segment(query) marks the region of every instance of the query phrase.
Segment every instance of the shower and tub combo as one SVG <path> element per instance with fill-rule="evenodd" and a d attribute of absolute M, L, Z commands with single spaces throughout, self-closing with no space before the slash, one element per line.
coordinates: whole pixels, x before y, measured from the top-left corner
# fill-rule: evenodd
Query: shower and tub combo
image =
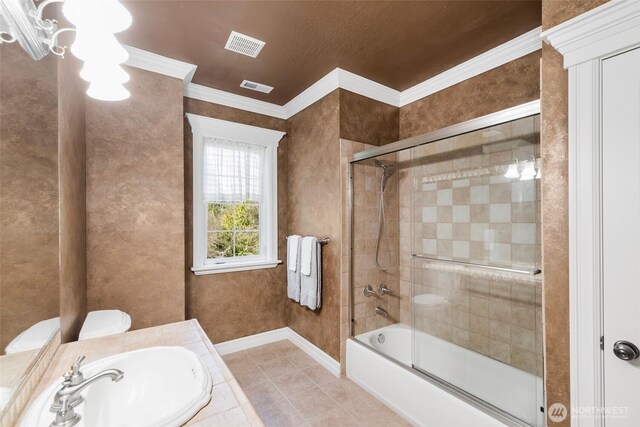
<path fill-rule="evenodd" d="M 366 200 L 351 206 L 350 337 L 347 341 L 347 375 L 417 425 L 544 426 L 540 249 L 540 221 L 539 102 L 535 102 L 379 147 L 374 147 L 355 153 L 350 164 L 350 200 Z M 532 159 L 522 163 L 514 159 Z"/>

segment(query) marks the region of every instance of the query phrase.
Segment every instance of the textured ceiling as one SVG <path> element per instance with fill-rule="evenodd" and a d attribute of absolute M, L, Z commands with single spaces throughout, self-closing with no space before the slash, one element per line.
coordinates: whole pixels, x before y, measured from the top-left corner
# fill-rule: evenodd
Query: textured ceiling
<path fill-rule="evenodd" d="M 325 1 L 124 1 L 134 17 L 132 27 L 118 36 L 122 42 L 151 52 L 198 65 L 193 83 L 283 105 L 337 66 L 397 90 L 403 90 L 539 26 L 541 22 L 540 1 Z M 255 59 L 225 50 L 224 46 L 232 30 L 263 40 L 266 44 L 259 56 Z M 244 79 L 266 84 L 275 88 L 269 95 L 238 87 Z"/>

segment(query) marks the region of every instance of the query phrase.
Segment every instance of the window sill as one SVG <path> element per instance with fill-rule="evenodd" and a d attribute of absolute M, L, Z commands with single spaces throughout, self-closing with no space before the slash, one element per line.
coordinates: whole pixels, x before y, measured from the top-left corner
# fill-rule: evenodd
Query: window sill
<path fill-rule="evenodd" d="M 205 275 L 212 274 L 236 272 L 252 270 L 274 268 L 281 264 L 282 260 L 275 260 L 273 261 L 263 261 L 241 262 L 236 262 L 225 264 L 215 264 L 193 267 L 190 269 L 196 275 Z"/>

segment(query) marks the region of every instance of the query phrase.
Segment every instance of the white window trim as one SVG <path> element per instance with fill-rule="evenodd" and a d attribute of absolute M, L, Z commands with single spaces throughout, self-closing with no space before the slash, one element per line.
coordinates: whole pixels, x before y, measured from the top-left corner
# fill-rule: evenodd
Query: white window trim
<path fill-rule="evenodd" d="M 269 268 L 273 268 L 282 262 L 278 257 L 277 169 L 277 150 L 279 142 L 286 132 L 284 132 L 231 122 L 188 113 L 186 115 L 192 128 L 193 140 L 193 265 L 191 269 L 196 275 L 200 275 L 241 271 Z M 266 177 L 263 196 L 264 209 L 260 212 L 265 214 L 261 218 L 261 245 L 264 240 L 265 256 L 258 259 L 253 258 L 245 261 L 235 261 L 222 264 L 215 264 L 207 261 L 206 250 L 206 218 L 204 214 L 203 183 L 204 137 L 214 137 L 266 146 L 264 176 Z"/>

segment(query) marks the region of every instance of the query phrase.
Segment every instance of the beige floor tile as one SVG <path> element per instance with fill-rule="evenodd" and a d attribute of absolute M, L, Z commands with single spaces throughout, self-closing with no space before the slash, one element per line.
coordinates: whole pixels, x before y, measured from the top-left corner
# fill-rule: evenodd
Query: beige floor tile
<path fill-rule="evenodd" d="M 281 357 L 283 356 L 275 358 L 258 361 L 256 363 L 268 377 L 272 379 L 287 374 L 297 371 L 296 367 L 295 367 L 287 357 Z"/>
<path fill-rule="evenodd" d="M 278 348 L 277 343 L 272 343 L 264 345 L 245 350 L 243 352 L 256 362 L 260 362 L 277 358 L 283 356 Z"/>
<path fill-rule="evenodd" d="M 284 400 L 284 396 L 280 392 L 270 381 L 269 381 L 250 387 L 245 388 L 244 391 L 246 395 L 259 413 L 260 408 L 266 407 L 272 405 L 281 400 Z"/>
<path fill-rule="evenodd" d="M 302 369 L 302 372 L 308 377 L 317 385 L 321 385 L 326 383 L 338 379 L 334 375 L 322 366 L 318 365 L 316 366 L 310 367 Z"/>
<path fill-rule="evenodd" d="M 287 398 L 301 392 L 309 390 L 317 386 L 309 379 L 309 378 L 300 371 L 297 371 L 275 378 L 272 381 L 282 394 Z"/>
<path fill-rule="evenodd" d="M 340 407 L 336 407 L 328 411 L 313 417 L 307 419 L 310 425 L 316 427 L 365 427 L 363 424 L 359 423 L 357 419 L 350 413 Z"/>
<path fill-rule="evenodd" d="M 283 341 L 279 341 L 272 344 L 272 348 L 276 351 L 280 353 L 281 355 L 286 356 L 290 354 L 299 350 L 299 349 L 296 345 L 291 342 L 287 340 L 281 340 Z"/>
<path fill-rule="evenodd" d="M 257 411 L 263 422 L 266 427 L 297 427 L 308 426 L 308 424 L 295 409 L 294 407 L 285 400 L 282 400 L 270 405 L 256 408 Z"/>
<path fill-rule="evenodd" d="M 324 412 L 327 412 L 336 407 L 336 403 L 324 392 L 317 387 L 312 389 L 295 395 L 288 398 L 291 403 L 305 419 L 310 418 Z"/>
<path fill-rule="evenodd" d="M 240 426 L 244 427 L 249 425 L 249 421 L 244 412 L 239 406 L 230 410 L 211 416 L 197 420 L 194 419 L 189 425 L 189 427 L 233 427 Z"/>
<path fill-rule="evenodd" d="M 287 356 L 294 366 L 300 369 L 317 366 L 319 365 L 317 362 L 301 350 L 293 352 Z"/>
<path fill-rule="evenodd" d="M 268 381 L 268 378 L 258 366 L 252 362 L 249 362 L 232 369 L 232 373 L 238 382 L 242 387 L 250 387 L 259 384 L 263 382 Z"/>
<path fill-rule="evenodd" d="M 342 378 L 338 379 L 335 379 L 320 386 L 321 389 L 325 392 L 341 406 L 345 408 L 350 408 L 364 402 L 378 402 L 371 395 L 347 378 Z"/>

